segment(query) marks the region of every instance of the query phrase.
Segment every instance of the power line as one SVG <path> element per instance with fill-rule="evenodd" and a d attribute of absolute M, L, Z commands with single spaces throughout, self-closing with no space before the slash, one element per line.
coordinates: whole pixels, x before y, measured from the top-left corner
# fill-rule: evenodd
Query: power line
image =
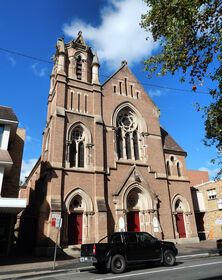
<path fill-rule="evenodd" d="M 12 54 L 23 57 L 25 58 L 34 60 L 39 62 L 46 63 L 52 65 L 54 65 L 54 62 L 44 59 L 29 55 L 16 51 L 15 51 L 0 47 L 0 51 Z M 128 81 L 131 82 L 139 84 L 146 86 L 154 87 L 163 89 L 168 90 L 170 90 L 182 92 L 190 92 L 194 93 L 194 91 L 192 90 L 186 89 L 182 89 L 171 87 L 158 85 L 149 83 L 142 82 Z M 195 91 L 195 93 L 205 94 L 209 95 L 209 93 L 204 91 Z M 111 78 L 109 77 L 113 75 L 107 75 L 99 73 L 101 74 L 99 75 L 105 78 Z M 112 79 L 120 80 L 118 78 L 112 77 Z M 84 72 L 89 73 L 88 71 L 81 70 Z"/>

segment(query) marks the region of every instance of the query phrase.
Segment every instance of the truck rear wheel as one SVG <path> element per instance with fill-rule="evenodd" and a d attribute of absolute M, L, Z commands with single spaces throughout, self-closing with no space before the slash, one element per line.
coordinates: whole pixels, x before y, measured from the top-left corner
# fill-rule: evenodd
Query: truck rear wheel
<path fill-rule="evenodd" d="M 163 262 L 165 266 L 172 266 L 174 265 L 176 260 L 175 255 L 171 250 L 166 250 L 163 254 Z"/>
<path fill-rule="evenodd" d="M 111 272 L 118 274 L 116 273 L 122 273 L 124 271 L 126 267 L 126 263 L 125 259 L 122 255 L 116 254 L 118 255 L 114 255 L 111 260 Z"/>

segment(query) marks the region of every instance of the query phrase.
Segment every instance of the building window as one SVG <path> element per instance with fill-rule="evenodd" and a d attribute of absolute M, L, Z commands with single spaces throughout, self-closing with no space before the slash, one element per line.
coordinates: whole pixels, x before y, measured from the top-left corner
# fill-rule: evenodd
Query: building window
<path fill-rule="evenodd" d="M 76 77 L 78 80 L 82 80 L 82 59 L 80 55 L 76 58 Z"/>
<path fill-rule="evenodd" d="M 131 98 L 132 96 L 133 98 L 133 85 L 130 85 Z"/>
<path fill-rule="evenodd" d="M 208 200 L 215 200 L 217 197 L 217 193 L 215 188 L 213 189 L 211 189 L 207 190 Z"/>
<path fill-rule="evenodd" d="M 128 95 L 127 84 L 127 78 L 124 79 L 125 85 L 125 91 L 126 97 Z"/>
<path fill-rule="evenodd" d="M 114 85 L 113 88 L 114 93 L 116 93 L 116 85 Z"/>
<path fill-rule="evenodd" d="M 72 111 L 73 109 L 73 92 L 71 92 L 71 102 L 70 107 Z"/>
<path fill-rule="evenodd" d="M 1 147 L 2 137 L 3 139 L 4 125 L 3 124 L 0 124 L 0 145 Z"/>
<path fill-rule="evenodd" d="M 79 92 L 77 95 L 77 111 L 80 112 L 80 101 L 81 95 Z"/>
<path fill-rule="evenodd" d="M 78 125 L 72 131 L 71 136 L 71 140 L 69 153 L 69 157 L 70 167 L 84 167 L 85 162 L 84 158 L 85 154 L 85 148 L 84 144 L 85 140 L 85 134 L 82 126 Z"/>
<path fill-rule="evenodd" d="M 177 173 L 178 177 L 181 177 L 181 171 L 180 164 L 181 163 L 177 162 Z"/>
<path fill-rule="evenodd" d="M 170 165 L 169 161 L 166 162 L 166 167 L 167 175 L 170 176 L 171 176 L 171 172 Z"/>
<path fill-rule="evenodd" d="M 88 97 L 89 96 L 85 95 L 85 108 L 84 109 L 86 114 L 88 111 Z"/>
<path fill-rule="evenodd" d="M 119 92 L 121 96 L 122 94 L 122 82 L 120 80 L 119 85 Z"/>
<path fill-rule="evenodd" d="M 122 158 L 135 160 L 139 160 L 139 153 L 138 124 L 136 116 L 134 112 L 128 108 L 120 111 L 117 117 L 117 127 L 116 131 L 117 149 L 117 154 L 119 159 Z"/>

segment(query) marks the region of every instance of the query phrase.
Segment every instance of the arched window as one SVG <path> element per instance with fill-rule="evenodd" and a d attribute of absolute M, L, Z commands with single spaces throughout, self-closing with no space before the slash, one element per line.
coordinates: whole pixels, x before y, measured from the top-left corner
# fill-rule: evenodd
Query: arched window
<path fill-rule="evenodd" d="M 181 177 L 181 171 L 180 164 L 181 163 L 177 162 L 177 173 L 178 177 Z"/>
<path fill-rule="evenodd" d="M 85 147 L 84 143 L 85 141 L 85 134 L 82 126 L 78 125 L 72 130 L 71 137 L 70 141 L 71 140 L 69 152 L 69 157 L 70 167 L 84 167 L 85 161 L 84 157 L 85 151 L 84 153 Z"/>
<path fill-rule="evenodd" d="M 128 159 L 139 160 L 140 156 L 139 154 L 138 123 L 136 115 L 129 107 L 122 109 L 118 114 L 116 121 L 116 125 L 117 127 L 116 132 L 117 150 L 117 154 L 119 159 L 122 158 Z"/>
<path fill-rule="evenodd" d="M 82 80 L 82 59 L 80 55 L 76 58 L 76 77 L 78 80 Z"/>
<path fill-rule="evenodd" d="M 167 175 L 170 176 L 171 176 L 170 164 L 168 160 L 166 163 L 166 170 L 167 168 L 166 172 L 167 170 Z"/>
<path fill-rule="evenodd" d="M 78 167 L 84 167 L 84 146 L 83 142 L 80 142 L 79 145 L 78 160 Z"/>

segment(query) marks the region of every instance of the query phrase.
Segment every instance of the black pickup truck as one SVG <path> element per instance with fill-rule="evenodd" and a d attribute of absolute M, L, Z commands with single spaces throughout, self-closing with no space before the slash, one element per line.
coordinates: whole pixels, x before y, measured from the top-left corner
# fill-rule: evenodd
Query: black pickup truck
<path fill-rule="evenodd" d="M 142 263 L 149 262 L 158 262 L 167 266 L 171 266 L 174 265 L 176 260 L 175 257 L 177 255 L 178 251 L 174 244 L 175 243 L 164 241 L 159 240 L 146 232 L 117 232 L 105 237 L 98 242 L 100 243 L 86 244 L 81 245 L 81 253 L 80 262 L 92 262 L 96 269 L 101 270 L 105 270 L 107 269 L 114 273 L 122 273 L 125 269 L 127 265 L 132 264 Z M 108 241 L 105 243 L 103 242 Z"/>

